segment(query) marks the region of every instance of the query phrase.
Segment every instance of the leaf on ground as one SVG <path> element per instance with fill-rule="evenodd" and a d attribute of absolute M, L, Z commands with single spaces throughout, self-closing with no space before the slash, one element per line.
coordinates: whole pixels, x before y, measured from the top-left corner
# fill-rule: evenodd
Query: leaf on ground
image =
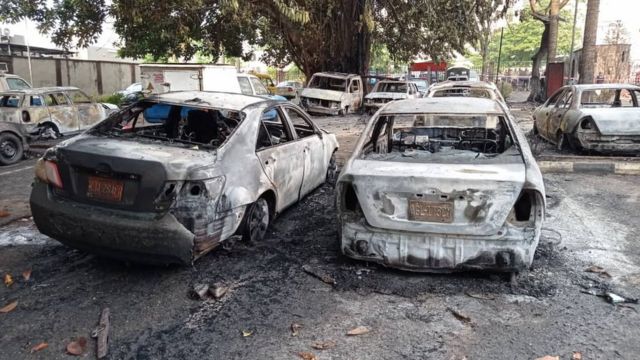
<path fill-rule="evenodd" d="M 0 309 L 0 313 L 7 313 L 12 311 L 17 307 L 18 301 L 14 301 L 1 308 Z"/>
<path fill-rule="evenodd" d="M 303 324 L 293 323 L 292 322 L 291 327 L 292 336 L 298 336 L 299 334 L 299 330 L 303 328 Z"/>
<path fill-rule="evenodd" d="M 48 347 L 48 343 L 44 342 L 42 342 L 32 347 L 30 351 L 32 353 L 38 352 L 42 350 L 47 348 Z"/>
<path fill-rule="evenodd" d="M 449 311 L 453 314 L 456 319 L 460 320 L 460 321 L 468 323 L 471 322 L 471 318 L 467 315 L 453 308 L 448 308 Z"/>
<path fill-rule="evenodd" d="M 24 280 L 25 281 L 29 281 L 32 271 L 32 269 L 28 269 L 22 272 L 22 276 Z"/>
<path fill-rule="evenodd" d="M 8 217 L 11 214 L 8 211 L 4 210 L 0 210 L 0 218 Z"/>
<path fill-rule="evenodd" d="M 84 354 L 86 350 L 87 340 L 85 337 L 80 337 L 75 340 L 70 342 L 67 346 L 66 349 L 69 354 L 78 356 Z"/>
<path fill-rule="evenodd" d="M 241 333 L 242 331 L 242 336 L 244 337 L 248 337 L 252 335 L 253 333 L 253 331 L 251 330 L 242 330 Z"/>
<path fill-rule="evenodd" d="M 329 340 L 325 340 L 327 341 L 317 341 L 312 344 L 311 347 L 317 350 L 325 350 L 330 349 L 336 346 L 337 345 L 335 341 Z"/>
<path fill-rule="evenodd" d="M 317 358 L 313 353 L 307 352 L 299 352 L 298 355 L 301 358 L 305 360 L 317 360 Z"/>
<path fill-rule="evenodd" d="M 582 356 L 581 352 L 574 351 L 572 354 L 572 359 L 570 360 L 582 360 Z"/>
<path fill-rule="evenodd" d="M 4 284 L 8 287 L 9 287 L 14 283 L 13 278 L 10 273 L 6 273 L 3 278 Z"/>
<path fill-rule="evenodd" d="M 370 332 L 369 328 L 368 328 L 364 326 L 359 326 L 347 332 L 347 335 L 352 336 L 362 335 Z"/>
<path fill-rule="evenodd" d="M 611 278 L 611 275 L 603 268 L 599 266 L 593 265 L 584 270 L 586 272 L 596 273 L 600 275 L 602 277 Z"/>
<path fill-rule="evenodd" d="M 560 360 L 560 357 L 558 356 L 554 356 L 546 355 L 546 356 L 534 359 L 537 360 Z"/>

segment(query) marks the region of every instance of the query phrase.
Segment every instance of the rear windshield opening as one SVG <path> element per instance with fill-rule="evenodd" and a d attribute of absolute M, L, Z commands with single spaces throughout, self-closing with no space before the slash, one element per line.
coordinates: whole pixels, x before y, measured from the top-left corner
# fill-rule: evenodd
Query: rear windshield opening
<path fill-rule="evenodd" d="M 379 82 L 376 86 L 375 90 L 372 92 L 381 92 L 402 93 L 406 93 L 407 91 L 407 84 L 405 83 L 397 83 Z"/>
<path fill-rule="evenodd" d="M 450 158 L 475 160 L 481 158 L 492 158 L 513 148 L 513 140 L 504 118 L 500 115 L 488 114 L 469 115 L 451 114 L 403 114 L 401 115 L 385 115 L 377 119 L 363 148 L 362 157 L 373 160 L 416 161 L 425 161 Z"/>
<path fill-rule="evenodd" d="M 308 86 L 310 88 L 316 88 L 320 89 L 337 91 L 344 92 L 346 91 L 346 79 L 318 76 L 314 76 Z"/>
<path fill-rule="evenodd" d="M 0 98 L 0 107 L 8 107 L 15 108 L 19 107 L 22 100 L 22 97 L 17 95 L 6 95 L 1 97 Z"/>
<path fill-rule="evenodd" d="M 482 89 L 460 88 L 454 88 L 450 89 L 438 90 L 434 92 L 433 97 L 465 97 L 482 98 L 486 98 L 491 99 L 491 95 L 489 91 Z"/>
<path fill-rule="evenodd" d="M 176 146 L 189 147 L 196 145 L 205 148 L 216 148 L 223 144 L 244 117 L 241 112 L 233 110 L 206 108 L 195 106 L 187 106 L 149 102 L 141 102 L 128 109 L 113 116 L 103 122 L 94 129 L 94 134 L 99 134 L 115 136 L 126 138 L 134 138 L 140 141 L 160 142 Z"/>
<path fill-rule="evenodd" d="M 585 90 L 583 91 L 580 99 L 581 107 L 586 108 L 600 108 L 623 107 L 635 107 L 634 100 L 630 90 L 626 89 L 602 88 L 603 89 Z M 637 91 L 635 95 L 639 95 Z"/>

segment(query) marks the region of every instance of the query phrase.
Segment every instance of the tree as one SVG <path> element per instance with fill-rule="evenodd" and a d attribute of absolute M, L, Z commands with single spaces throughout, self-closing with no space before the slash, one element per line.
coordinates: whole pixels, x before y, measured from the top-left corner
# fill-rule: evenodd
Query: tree
<path fill-rule="evenodd" d="M 481 69 L 481 79 L 486 81 L 490 80 L 488 72 L 489 68 L 489 48 L 491 37 L 492 26 L 496 20 L 502 17 L 510 5 L 510 0 L 490 0 L 487 5 L 480 8 L 476 15 L 476 21 L 478 25 L 479 37 L 478 43 L 482 60 Z"/>
<path fill-rule="evenodd" d="M 582 52 L 580 60 L 579 82 L 582 84 L 589 84 L 594 82 L 596 55 L 596 46 L 598 22 L 599 10 L 599 0 L 588 0 L 587 7 L 587 11 L 585 21 L 585 26 Z"/>
<path fill-rule="evenodd" d="M 629 39 L 629 35 L 627 30 L 621 20 L 617 20 L 616 22 L 609 24 L 607 32 L 605 36 L 604 40 L 606 44 L 624 44 L 628 43 Z"/>
<path fill-rule="evenodd" d="M 434 58 L 447 57 L 455 51 L 463 52 L 465 43 L 478 41 L 479 32 L 474 17 L 493 1 L 489 0 L 426 0 L 404 1 L 382 0 L 166 0 L 160 2 L 153 0 L 63 0 L 6 0 L 0 10 L 0 21 L 17 22 L 26 17 L 36 22 L 40 31 L 50 34 L 55 45 L 67 48 L 73 45 L 83 47 L 94 43 L 106 18 L 114 18 L 113 27 L 121 38 L 119 45 L 123 56 L 140 57 L 150 54 L 154 57 L 173 57 L 189 59 L 197 53 L 218 58 L 221 54 L 246 57 L 251 55 L 242 44 L 258 45 L 265 49 L 264 61 L 271 65 L 282 66 L 292 61 L 308 76 L 317 71 L 330 70 L 366 74 L 369 64 L 372 42 L 385 45 L 394 60 L 408 61 L 417 54 L 427 54 Z"/>
<path fill-rule="evenodd" d="M 544 24 L 544 30 L 540 39 L 540 45 L 538 50 L 534 55 L 532 59 L 532 68 L 530 84 L 530 94 L 527 101 L 543 101 L 546 97 L 545 90 L 540 81 L 540 66 L 543 59 L 546 55 L 547 63 L 554 61 L 556 57 L 557 47 L 558 30 L 560 18 L 560 11 L 568 2 L 568 0 L 550 0 L 547 6 L 543 7 L 540 0 L 529 0 L 532 14 L 534 17 Z"/>

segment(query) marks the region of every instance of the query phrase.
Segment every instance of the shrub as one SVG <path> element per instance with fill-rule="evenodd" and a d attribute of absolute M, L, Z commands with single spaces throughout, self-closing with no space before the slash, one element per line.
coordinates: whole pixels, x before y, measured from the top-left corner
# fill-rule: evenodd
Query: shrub
<path fill-rule="evenodd" d="M 113 94 L 109 95 L 103 95 L 96 98 L 96 102 L 103 103 L 109 103 L 114 104 L 118 106 L 120 106 L 124 97 L 123 96 L 122 94 Z"/>
<path fill-rule="evenodd" d="M 498 89 L 502 95 L 505 100 L 510 96 L 513 91 L 512 85 L 510 83 L 506 82 L 502 82 L 498 85 Z"/>

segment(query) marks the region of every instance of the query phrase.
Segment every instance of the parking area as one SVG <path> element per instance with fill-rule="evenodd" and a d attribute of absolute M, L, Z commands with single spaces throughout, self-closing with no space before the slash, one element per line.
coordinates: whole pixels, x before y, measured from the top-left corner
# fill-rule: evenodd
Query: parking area
<path fill-rule="evenodd" d="M 576 351 L 585 359 L 634 359 L 640 351 L 637 308 L 633 303 L 612 303 L 612 293 L 631 301 L 640 297 L 640 228 L 635 217 L 640 211 L 639 176 L 546 173 L 544 177 L 547 194 L 547 218 L 532 269 L 519 275 L 513 283 L 504 273 L 419 274 L 393 270 L 339 256 L 334 188 L 324 185 L 285 212 L 274 222 L 264 241 L 253 246 L 237 240 L 204 256 L 192 267 L 149 267 L 102 259 L 64 246 L 39 234 L 29 217 L 27 203 L 34 159 L 0 170 L 2 209 L 18 219 L 0 227 L 0 274 L 12 274 L 13 285 L 0 287 L 0 306 L 17 301 L 15 310 L 1 315 L 0 358 L 67 358 L 65 347 L 72 340 L 82 337 L 89 339 L 88 346 L 96 347 L 90 336 L 97 325 L 102 309 L 110 308 L 109 359 L 145 359 L 197 357 L 219 359 L 275 358 L 360 359 L 533 359 L 547 355 L 570 359 Z M 368 117 L 354 116 L 315 118 L 319 125 L 336 134 L 341 145 L 337 160 L 342 164 L 349 155 Z M 221 296 L 201 299 L 192 292 L 206 284 Z M 31 348 L 46 341 L 48 348 L 30 356 Z M 360 327 L 355 336 L 346 333 Z M 29 270 L 28 281 L 22 274 Z"/>

